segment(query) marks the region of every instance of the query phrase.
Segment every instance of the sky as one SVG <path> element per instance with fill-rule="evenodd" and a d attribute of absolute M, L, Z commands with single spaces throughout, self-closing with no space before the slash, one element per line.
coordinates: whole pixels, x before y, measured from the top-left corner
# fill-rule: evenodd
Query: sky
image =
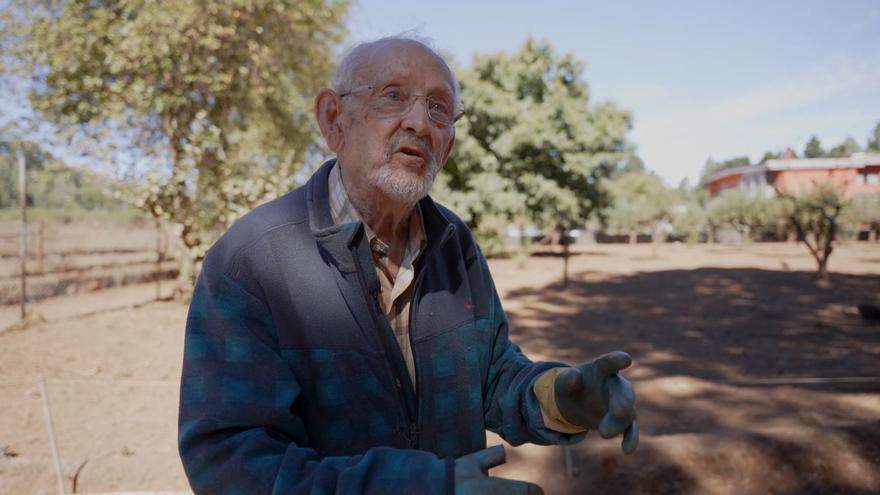
<path fill-rule="evenodd" d="M 560 53 L 571 53 L 587 64 L 583 76 L 591 88 L 591 102 L 613 100 L 633 113 L 634 126 L 629 136 L 649 170 L 656 172 L 672 187 L 686 177 L 693 186 L 708 157 L 720 160 L 746 154 L 756 163 L 767 150 L 780 151 L 790 146 L 800 154 L 811 135 L 817 135 L 827 150 L 852 135 L 862 146 L 880 118 L 880 0 L 813 1 L 750 1 L 724 2 L 717 0 L 663 2 L 636 0 L 614 2 L 543 0 L 536 2 L 445 1 L 428 3 L 398 0 L 361 0 L 352 6 L 348 19 L 349 43 L 414 30 L 466 67 L 475 53 L 514 52 L 530 36 L 549 40 Z"/>

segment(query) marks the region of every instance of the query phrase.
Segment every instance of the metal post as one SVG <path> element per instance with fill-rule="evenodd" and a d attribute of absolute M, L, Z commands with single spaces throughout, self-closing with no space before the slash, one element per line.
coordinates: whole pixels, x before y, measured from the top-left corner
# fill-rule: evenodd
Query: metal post
<path fill-rule="evenodd" d="M 19 193 L 21 217 L 20 250 L 20 280 L 21 288 L 20 317 L 22 321 L 26 319 L 26 301 L 27 297 L 26 284 L 27 237 L 26 200 L 26 165 L 24 153 L 19 151 L 18 156 Z"/>

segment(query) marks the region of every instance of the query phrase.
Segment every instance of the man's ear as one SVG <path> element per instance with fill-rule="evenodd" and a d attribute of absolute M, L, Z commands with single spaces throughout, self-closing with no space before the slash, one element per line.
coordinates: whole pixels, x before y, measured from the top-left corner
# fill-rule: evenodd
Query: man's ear
<path fill-rule="evenodd" d="M 339 124 L 339 119 L 341 111 L 341 101 L 338 95 L 333 91 L 327 88 L 323 88 L 318 94 L 315 99 L 315 112 L 316 118 L 320 131 L 326 142 L 329 149 L 335 153 L 341 148 L 343 141 L 343 135 L 342 130 Z"/>

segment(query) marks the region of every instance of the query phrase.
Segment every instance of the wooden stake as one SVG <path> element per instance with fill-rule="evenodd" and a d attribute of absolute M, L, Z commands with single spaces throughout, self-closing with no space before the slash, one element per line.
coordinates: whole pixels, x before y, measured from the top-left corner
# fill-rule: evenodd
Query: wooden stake
<path fill-rule="evenodd" d="M 40 220 L 38 225 L 37 246 L 36 245 L 37 253 L 37 272 L 42 272 L 44 267 L 44 246 L 45 224 L 45 220 Z"/>
<path fill-rule="evenodd" d="M 46 384 L 44 376 L 40 373 L 39 380 L 41 393 L 45 420 L 50 442 L 50 446 L 56 477 L 58 494 L 62 495 L 66 494 L 62 472 L 60 458 L 57 447 L 51 411 Z"/>
<path fill-rule="evenodd" d="M 20 250 L 20 290 L 21 294 L 20 309 L 20 318 L 23 322 L 26 317 L 26 301 L 27 297 L 26 284 L 27 237 L 26 198 L 26 163 L 24 153 L 19 151 L 18 156 L 19 193 L 21 217 Z"/>
<path fill-rule="evenodd" d="M 156 261 L 155 282 L 155 287 L 156 293 L 155 297 L 157 301 L 161 299 L 161 265 L 163 260 L 162 239 L 162 228 L 160 220 L 157 217 L 155 221 L 156 229 Z"/>

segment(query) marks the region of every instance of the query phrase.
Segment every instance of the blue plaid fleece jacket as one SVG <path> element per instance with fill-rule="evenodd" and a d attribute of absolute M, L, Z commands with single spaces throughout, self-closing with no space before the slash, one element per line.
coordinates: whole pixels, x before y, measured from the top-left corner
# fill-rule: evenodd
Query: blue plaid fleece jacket
<path fill-rule="evenodd" d="M 511 443 L 573 443 L 585 435 L 566 435 L 545 428 L 532 385 L 542 372 L 562 363 L 532 362 L 508 339 L 508 325 L 484 258 L 466 226 L 456 216 L 427 197 L 419 202 L 429 243 L 418 264 L 411 309 L 410 330 L 418 386 L 414 388 L 391 328 L 377 303 L 379 285 L 361 222 L 333 226 L 329 207 L 327 179 L 333 160 L 323 165 L 305 185 L 253 210 L 234 224 L 208 252 L 197 281 L 187 319 L 179 417 L 179 448 L 186 474 L 196 494 L 268 494 L 453 493 L 454 458 L 486 447 L 485 428 L 495 432 Z"/>

